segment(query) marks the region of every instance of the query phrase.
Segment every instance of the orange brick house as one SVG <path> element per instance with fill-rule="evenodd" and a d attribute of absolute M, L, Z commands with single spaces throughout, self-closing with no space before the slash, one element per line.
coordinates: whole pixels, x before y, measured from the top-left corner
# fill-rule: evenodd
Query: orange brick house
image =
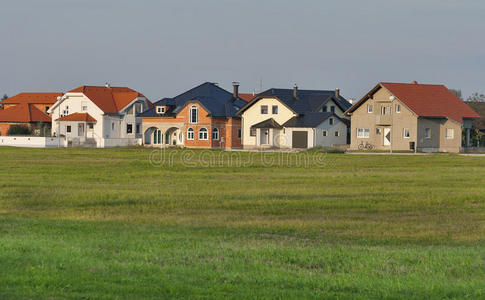
<path fill-rule="evenodd" d="M 56 102 L 58 97 L 62 95 L 62 93 L 21 93 L 0 102 L 0 135 L 6 136 L 10 127 L 10 126 L 16 124 L 26 125 L 34 130 L 42 127 L 46 127 L 46 133 L 51 133 L 49 128 L 51 125 L 51 118 L 47 112 L 52 105 Z"/>
<path fill-rule="evenodd" d="M 160 147 L 173 146 L 200 148 L 241 148 L 241 118 L 235 114 L 240 108 L 244 106 L 247 102 L 239 97 L 238 90 L 238 84 L 234 83 L 234 92 L 230 93 L 213 83 L 206 82 L 173 98 L 164 98 L 155 103 L 153 108 L 142 114 L 143 145 Z"/>

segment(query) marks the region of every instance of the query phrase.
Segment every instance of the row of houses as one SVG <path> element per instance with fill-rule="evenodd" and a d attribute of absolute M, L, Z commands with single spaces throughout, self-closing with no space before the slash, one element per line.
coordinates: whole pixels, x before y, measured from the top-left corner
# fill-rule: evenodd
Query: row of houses
<path fill-rule="evenodd" d="M 82 86 L 64 93 L 22 93 L 0 102 L 0 135 L 7 135 L 11 126 L 21 124 L 28 126 L 35 134 L 40 135 L 47 130 L 50 135 L 63 140 L 62 145 L 104 147 L 140 144 L 152 147 L 164 147 L 173 146 L 198 148 L 251 149 L 277 148 L 282 149 L 324 147 L 341 147 L 353 149 L 412 150 L 427 152 L 459 152 L 463 146 L 469 146 L 470 131 L 473 123 L 480 116 L 444 86 L 414 83 L 379 83 L 353 105 L 342 96 L 340 90 L 304 90 L 297 87 L 286 89 L 272 88 L 257 94 L 239 93 L 239 84 L 234 81 L 232 93 L 214 83 L 206 82 L 173 97 L 164 98 L 153 103 L 141 93 L 127 87 L 95 86 Z M 463 130 L 465 138 L 464 145 L 461 140 Z"/>

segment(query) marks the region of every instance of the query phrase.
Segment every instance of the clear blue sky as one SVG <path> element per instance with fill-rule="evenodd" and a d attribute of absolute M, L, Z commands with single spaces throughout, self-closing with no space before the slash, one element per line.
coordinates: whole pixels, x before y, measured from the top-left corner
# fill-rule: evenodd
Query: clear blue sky
<path fill-rule="evenodd" d="M 108 81 L 113 85 L 125 85 L 141 91 L 152 100 L 174 95 L 205 81 L 219 82 L 222 87 L 230 90 L 232 81 L 241 81 L 241 91 L 249 92 L 258 87 L 261 77 L 264 89 L 272 87 L 292 87 L 294 83 L 305 89 L 332 89 L 339 87 L 346 98 L 359 98 L 379 81 L 442 83 L 451 88 L 462 89 L 465 97 L 475 91 L 485 92 L 485 0 L 422 0 L 336 1 L 276 0 L 272 1 L 234 0 L 120 1 L 82 0 L 0 0 L 0 93 L 12 95 L 22 91 L 65 91 L 84 84 L 100 85 Z"/>

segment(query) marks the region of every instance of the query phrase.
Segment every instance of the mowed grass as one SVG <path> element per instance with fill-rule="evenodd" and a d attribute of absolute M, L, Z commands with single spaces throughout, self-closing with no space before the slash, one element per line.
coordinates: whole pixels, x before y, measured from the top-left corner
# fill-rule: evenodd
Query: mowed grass
<path fill-rule="evenodd" d="M 453 155 L 402 156 L 323 154 L 316 151 L 294 154 L 264 153 L 225 153 L 217 151 L 190 151 L 172 150 L 162 153 L 140 148 L 114 149 L 32 149 L 0 148 L 0 299 L 127 299 L 160 298 L 213 299 L 287 299 L 485 299 L 485 158 Z"/>

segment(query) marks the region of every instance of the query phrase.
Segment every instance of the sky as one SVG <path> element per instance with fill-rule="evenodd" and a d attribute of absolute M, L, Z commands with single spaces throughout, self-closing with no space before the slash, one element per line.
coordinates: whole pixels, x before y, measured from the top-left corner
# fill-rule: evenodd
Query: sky
<path fill-rule="evenodd" d="M 461 89 L 465 97 L 475 92 L 485 92 L 485 0 L 408 0 L 404 1 L 384 0 L 350 1 L 298 0 L 176 0 L 172 1 L 130 0 L 0 0 L 0 94 L 14 95 L 20 92 L 39 91 L 67 91 L 82 85 L 102 85 L 107 82 L 114 86 L 127 86 L 145 94 L 152 101 L 176 95 L 206 81 L 215 82 L 230 91 L 232 81 L 241 83 L 240 92 L 250 92 L 272 88 L 292 88 L 295 83 L 301 89 L 340 89 L 343 97 L 359 99 L 380 81 L 445 84 L 448 88 Z"/>

